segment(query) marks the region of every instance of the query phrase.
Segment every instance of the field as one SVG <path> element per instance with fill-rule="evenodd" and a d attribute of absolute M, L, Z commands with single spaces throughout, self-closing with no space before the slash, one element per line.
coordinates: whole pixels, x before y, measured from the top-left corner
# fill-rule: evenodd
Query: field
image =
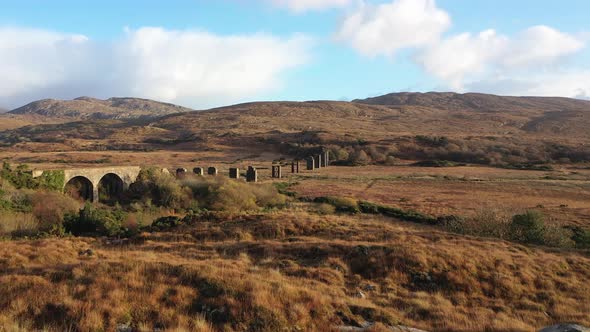
<path fill-rule="evenodd" d="M 111 330 L 127 326 L 147 330 L 155 328 L 209 331 L 225 326 L 233 329 L 262 331 L 291 330 L 331 330 L 342 324 L 355 325 L 365 321 L 379 321 L 381 326 L 401 324 L 436 331 L 530 331 L 556 322 L 575 321 L 588 325 L 590 305 L 590 258 L 580 253 L 527 247 L 506 242 L 458 236 L 419 226 L 379 217 L 320 216 L 299 210 L 256 216 L 246 216 L 220 222 L 206 222 L 168 232 L 141 235 L 131 243 L 111 243 L 107 240 L 84 238 L 5 242 L 0 248 L 1 280 L 0 324 L 11 330 L 41 328 L 93 330 Z"/>
<path fill-rule="evenodd" d="M 83 98 L 72 101 L 43 100 L 3 116 L 0 132 L 0 224 L 0 331 L 397 331 L 409 327 L 432 331 L 535 331 L 547 325 L 571 322 L 590 326 L 590 165 L 588 101 L 557 98 L 522 98 L 434 93 L 430 94 L 395 94 L 358 102 L 251 103 L 198 112 L 152 101 L 128 98 L 101 100 Z M 142 166 L 138 180 L 122 193 L 113 181 L 98 193 L 101 203 L 82 203 L 83 188 L 60 183 L 60 169 Z M 289 162 L 328 150 L 334 164 L 328 168 L 291 174 Z M 175 175 L 177 168 L 218 166 L 219 176 Z M 258 168 L 259 183 L 247 184 L 242 177 L 249 165 Z M 271 179 L 272 163 L 283 164 L 283 179 Z M 49 178 L 33 178 L 29 170 L 54 170 Z M 229 167 L 239 167 L 242 179 L 228 180 Z"/>

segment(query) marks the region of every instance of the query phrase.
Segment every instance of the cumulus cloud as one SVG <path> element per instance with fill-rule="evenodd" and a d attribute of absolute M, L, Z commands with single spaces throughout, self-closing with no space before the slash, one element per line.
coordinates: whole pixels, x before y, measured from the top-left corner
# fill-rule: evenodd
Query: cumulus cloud
<path fill-rule="evenodd" d="M 336 34 L 336 38 L 349 44 L 361 54 L 369 56 L 385 55 L 392 56 L 400 49 L 426 46 L 438 40 L 443 32 L 447 30 L 451 23 L 450 16 L 443 10 L 437 7 L 434 0 L 397 0 L 390 3 L 376 5 L 364 4 L 345 18 Z"/>
<path fill-rule="evenodd" d="M 347 43 L 362 55 L 371 57 L 378 56 L 394 57 L 400 50 L 410 49 L 412 60 L 427 73 L 439 80 L 440 89 L 449 89 L 462 92 L 468 91 L 491 92 L 505 94 L 551 95 L 587 98 L 590 94 L 590 88 L 587 83 L 590 78 L 590 71 L 583 68 L 570 68 L 568 59 L 581 51 L 590 39 L 590 33 L 582 31 L 576 34 L 569 34 L 544 25 L 534 26 L 512 35 L 504 35 L 491 28 L 478 33 L 467 32 L 450 35 L 446 35 L 451 23 L 451 17 L 447 12 L 437 6 L 435 0 L 393 0 L 379 5 L 364 4 L 349 14 L 338 28 L 336 36 L 339 41 Z"/>
<path fill-rule="evenodd" d="M 464 33 L 433 43 L 418 54 L 415 59 L 427 72 L 436 76 L 452 88 L 458 90 L 464 90 L 466 82 L 489 79 L 496 76 L 502 77 L 501 80 L 518 80 L 510 76 L 517 76 L 533 68 L 537 71 L 541 68 L 556 65 L 563 58 L 576 53 L 584 47 L 584 43 L 575 37 L 558 31 L 546 26 L 534 26 L 523 31 L 512 37 L 500 35 L 493 30 L 487 30 L 475 35 Z"/>
<path fill-rule="evenodd" d="M 352 0 L 270 0 L 274 5 L 285 7 L 294 12 L 299 13 L 314 10 L 323 10 L 332 8 L 336 8 L 349 6 L 352 2 Z"/>
<path fill-rule="evenodd" d="M 106 42 L 94 41 L 84 36 L 32 29 L 0 27 L 0 104 L 14 107 L 32 100 L 45 97 L 70 98 L 82 95 L 90 95 L 99 97 L 120 96 L 136 96 L 178 103 L 194 107 L 203 107 L 218 103 L 228 103 L 276 89 L 281 83 L 281 77 L 289 69 L 302 65 L 307 61 L 309 39 L 303 36 L 280 38 L 263 34 L 221 36 L 202 31 L 177 31 L 154 27 L 126 30 L 120 38 Z"/>
<path fill-rule="evenodd" d="M 590 99 L 590 70 L 558 69 L 537 73 L 526 72 L 519 75 L 511 75 L 507 77 L 490 77 L 480 81 L 469 82 L 466 86 L 466 90 L 471 91 L 485 91 L 491 93 L 507 95 L 546 96 L 559 96 L 583 99 Z"/>

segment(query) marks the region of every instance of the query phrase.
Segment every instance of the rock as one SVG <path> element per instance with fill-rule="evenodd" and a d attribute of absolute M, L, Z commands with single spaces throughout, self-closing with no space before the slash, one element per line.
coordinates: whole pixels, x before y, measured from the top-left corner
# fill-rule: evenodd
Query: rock
<path fill-rule="evenodd" d="M 80 250 L 79 252 L 79 256 L 85 256 L 89 257 L 94 256 L 94 253 L 92 249 L 87 249 L 85 250 Z"/>
<path fill-rule="evenodd" d="M 337 327 L 337 330 L 341 332 L 361 332 L 368 331 L 372 328 L 374 324 L 372 323 L 366 323 L 368 324 L 364 324 L 362 327 L 350 326 L 341 326 Z M 426 331 L 400 325 L 395 325 L 397 326 L 387 326 L 387 329 L 393 332 L 426 332 Z"/>
<path fill-rule="evenodd" d="M 366 291 L 374 291 L 378 288 L 376 286 L 369 284 L 367 284 L 363 286 L 363 289 Z"/>
<path fill-rule="evenodd" d="M 551 326 L 542 329 L 538 332 L 590 332 L 590 328 L 586 327 L 576 324 L 559 324 Z"/>
<path fill-rule="evenodd" d="M 358 291 L 355 295 L 355 297 L 363 299 L 366 298 L 365 292 L 364 294 L 362 291 Z"/>
<path fill-rule="evenodd" d="M 132 332 L 133 330 L 133 328 L 128 324 L 118 324 L 116 328 L 116 332 Z"/>
<path fill-rule="evenodd" d="M 426 332 L 426 331 L 418 329 L 400 325 L 396 325 L 398 326 L 394 326 L 390 327 L 390 330 L 396 332 Z"/>

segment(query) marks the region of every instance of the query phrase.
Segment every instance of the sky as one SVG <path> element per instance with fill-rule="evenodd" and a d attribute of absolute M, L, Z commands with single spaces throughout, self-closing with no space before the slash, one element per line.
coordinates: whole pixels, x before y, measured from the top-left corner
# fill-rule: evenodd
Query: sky
<path fill-rule="evenodd" d="M 587 18 L 590 11 L 590 1 L 584 0 L 307 0 L 112 0 L 93 1 L 64 0 L 0 0 L 0 107 L 15 108 L 35 100 L 47 98 L 70 99 L 82 96 L 102 97 L 140 97 L 169 102 L 200 109 L 258 100 L 349 100 L 402 91 L 435 91 L 478 92 L 511 95 L 557 96 L 590 99 L 590 22 Z"/>

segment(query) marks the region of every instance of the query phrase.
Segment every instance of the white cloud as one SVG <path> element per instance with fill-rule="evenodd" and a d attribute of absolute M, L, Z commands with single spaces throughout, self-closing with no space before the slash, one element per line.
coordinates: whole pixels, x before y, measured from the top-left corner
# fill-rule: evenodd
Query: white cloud
<path fill-rule="evenodd" d="M 429 73 L 434 75 L 443 81 L 453 89 L 462 90 L 464 81 L 466 75 L 476 75 L 484 73 L 487 69 L 486 64 L 496 59 L 509 42 L 505 37 L 498 36 L 494 30 L 488 30 L 474 36 L 468 33 L 464 33 L 434 44 L 416 57 L 416 61 Z"/>
<path fill-rule="evenodd" d="M 590 99 L 590 70 L 582 70 L 564 69 L 562 70 L 554 70 L 546 72 L 534 73 L 526 72 L 519 75 L 511 75 L 508 77 L 494 77 L 486 78 L 481 81 L 469 82 L 465 88 L 469 91 L 483 91 L 491 93 L 507 95 L 540 96 L 558 96 L 585 99 Z"/>
<path fill-rule="evenodd" d="M 440 79 L 452 89 L 462 91 L 469 82 L 485 81 L 495 77 L 502 77 L 501 80 L 509 80 L 514 81 L 516 77 L 533 69 L 536 73 L 543 68 L 550 71 L 552 66 L 557 66 L 562 59 L 579 51 L 584 47 L 584 43 L 575 37 L 545 26 L 536 26 L 525 30 L 512 37 L 499 35 L 493 30 L 487 30 L 474 36 L 468 33 L 457 35 L 434 43 L 420 52 L 415 59 L 426 71 Z"/>
<path fill-rule="evenodd" d="M 299 13 L 314 10 L 323 10 L 333 8 L 337 8 L 349 6 L 352 2 L 352 0 L 270 0 L 273 4 L 285 7 L 294 12 Z"/>
<path fill-rule="evenodd" d="M 13 107 L 35 99 L 47 97 L 70 98 L 82 95 L 90 95 L 99 97 L 120 96 L 133 96 L 157 99 L 197 107 L 203 107 L 218 103 L 228 103 L 276 89 L 281 83 L 281 77 L 287 70 L 306 63 L 308 39 L 302 36 L 284 39 L 262 34 L 226 36 L 221 36 L 202 31 L 178 31 L 147 27 L 134 30 L 127 30 L 121 38 L 107 42 L 94 41 L 84 36 L 21 28 L 0 28 L 0 103 Z"/>
<path fill-rule="evenodd" d="M 590 40 L 590 32 L 584 31 L 574 34 L 565 33 L 544 25 L 534 26 L 513 35 L 503 35 L 491 29 L 476 33 L 465 32 L 449 36 L 444 36 L 451 23 L 451 18 L 447 12 L 437 6 L 435 0 L 393 0 L 379 5 L 363 4 L 347 16 L 336 32 L 337 39 L 348 44 L 362 55 L 370 57 L 379 56 L 394 57 L 399 51 L 409 49 L 413 52 L 412 59 L 429 74 L 439 80 L 439 89 L 449 89 L 460 92 L 469 91 L 488 92 L 504 94 L 555 95 L 582 98 L 590 97 L 590 72 L 589 68 L 574 68 L 567 60 L 580 52 Z"/>
<path fill-rule="evenodd" d="M 378 5 L 364 4 L 344 19 L 336 35 L 338 40 L 349 43 L 352 47 L 362 54 L 368 56 L 386 55 L 391 57 L 400 49 L 426 46 L 438 40 L 441 34 L 449 28 L 452 21 L 446 12 L 437 7 L 434 0 L 396 0 L 392 2 Z"/>

